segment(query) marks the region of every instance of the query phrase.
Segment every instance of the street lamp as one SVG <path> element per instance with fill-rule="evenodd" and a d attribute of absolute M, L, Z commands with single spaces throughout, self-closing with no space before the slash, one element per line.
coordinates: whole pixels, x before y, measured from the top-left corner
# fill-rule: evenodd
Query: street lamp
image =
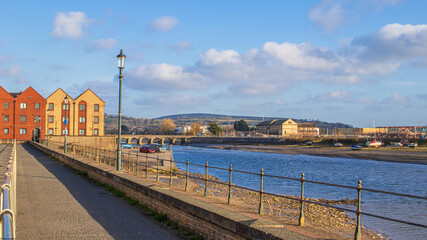
<path fill-rule="evenodd" d="M 119 78 L 119 97 L 118 124 L 118 134 L 117 153 L 117 157 L 116 170 L 121 172 L 122 168 L 122 161 L 121 142 L 121 103 L 122 95 L 121 97 L 122 91 L 122 79 L 123 77 L 122 72 L 124 68 L 125 63 L 126 55 L 124 55 L 122 50 L 121 50 L 119 55 L 117 55 L 117 59 L 119 71 L 120 71 Z"/>
<path fill-rule="evenodd" d="M 67 136 L 68 132 L 67 128 L 68 120 L 67 116 L 68 100 L 68 96 L 66 95 L 64 99 L 65 105 L 65 114 L 64 123 L 65 127 L 64 138 L 64 154 L 68 153 L 67 152 Z"/>
<path fill-rule="evenodd" d="M 47 135 L 46 146 L 49 147 L 49 108 L 47 111 L 47 118 L 46 122 L 47 128 L 46 127 L 47 133 Z"/>

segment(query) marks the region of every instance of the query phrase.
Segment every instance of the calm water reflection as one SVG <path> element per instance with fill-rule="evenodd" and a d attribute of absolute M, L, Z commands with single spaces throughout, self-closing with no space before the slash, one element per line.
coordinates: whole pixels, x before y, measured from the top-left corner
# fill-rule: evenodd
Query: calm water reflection
<path fill-rule="evenodd" d="M 362 187 L 422 196 L 427 196 L 427 165 L 384 162 L 369 160 L 321 157 L 304 155 L 293 155 L 224 150 L 183 146 L 175 146 L 173 155 L 176 161 L 184 162 L 189 158 L 191 163 L 204 164 L 207 160 L 210 166 L 214 166 L 226 168 L 232 163 L 233 169 L 259 173 L 262 167 L 265 174 L 284 176 L 298 178 L 304 173 L 307 180 L 311 180 L 357 187 L 357 181 L 362 179 Z M 362 211 L 389 217 L 423 224 L 427 225 L 427 201 L 375 193 L 362 192 Z M 425 229 L 362 216 L 362 224 L 367 227 L 386 234 L 393 239 L 426 239 L 427 233 Z M 339 199 L 348 198 L 357 199 L 357 190 L 339 188 L 307 183 L 305 190 L 305 196 L 312 198 Z M 300 182 L 266 177 L 264 181 L 264 191 L 297 196 L 300 194 Z M 259 176 L 233 173 L 233 183 L 258 190 L 260 183 Z M 209 173 L 224 181 L 228 181 L 228 171 L 209 169 Z M 204 167 L 189 166 L 192 172 L 204 173 Z M 176 163 L 178 168 L 185 170 L 185 164 Z"/>

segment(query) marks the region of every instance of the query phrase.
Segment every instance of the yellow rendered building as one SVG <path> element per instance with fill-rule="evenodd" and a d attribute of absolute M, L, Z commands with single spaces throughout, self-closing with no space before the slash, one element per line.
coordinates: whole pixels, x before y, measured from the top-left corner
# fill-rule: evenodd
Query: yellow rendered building
<path fill-rule="evenodd" d="M 49 135 L 65 135 L 66 131 L 71 136 L 104 136 L 104 114 L 105 102 L 90 89 L 87 90 L 74 99 L 60 88 L 46 98 L 47 102 L 47 130 Z M 66 96 L 68 99 L 68 104 L 65 103 Z M 63 122 L 67 120 L 67 125 Z"/>

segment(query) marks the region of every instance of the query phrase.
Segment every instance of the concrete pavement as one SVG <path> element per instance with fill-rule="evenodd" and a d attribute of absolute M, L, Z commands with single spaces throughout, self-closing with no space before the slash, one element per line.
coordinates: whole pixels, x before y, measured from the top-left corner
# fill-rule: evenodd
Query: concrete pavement
<path fill-rule="evenodd" d="M 182 235 L 147 216 L 140 210 L 102 188 L 79 176 L 73 171 L 31 147 L 27 144 L 17 145 L 18 150 L 17 185 L 17 230 L 16 234 L 18 239 L 167 239 L 183 239 Z"/>

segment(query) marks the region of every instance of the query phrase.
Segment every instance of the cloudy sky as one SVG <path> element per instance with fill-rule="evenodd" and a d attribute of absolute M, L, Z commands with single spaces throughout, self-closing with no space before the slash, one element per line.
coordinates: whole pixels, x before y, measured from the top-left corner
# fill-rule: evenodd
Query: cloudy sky
<path fill-rule="evenodd" d="M 363 0 L 257 1 L 253 0 L 229 1 L 126 1 L 2 1 L 0 12 L 0 85 L 10 92 L 24 90 L 30 85 L 46 97 L 60 87 L 75 98 L 89 87 L 107 102 L 106 113 L 118 114 L 118 72 L 116 57 L 121 48 L 127 56 L 123 82 L 123 115 L 152 118 L 170 114 L 189 113 L 208 113 L 238 115 L 287 117 L 348 123 L 360 127 L 370 127 L 374 119 L 377 126 L 398 125 L 427 125 L 427 20 L 426 16 L 427 2 L 423 0 Z"/>

